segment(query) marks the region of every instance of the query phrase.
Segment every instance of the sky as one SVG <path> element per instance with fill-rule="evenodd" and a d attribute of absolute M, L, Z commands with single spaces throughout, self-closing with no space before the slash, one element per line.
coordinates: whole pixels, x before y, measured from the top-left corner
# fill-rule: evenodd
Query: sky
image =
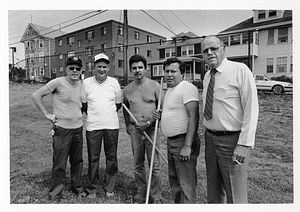
<path fill-rule="evenodd" d="M 176 34 L 191 31 L 198 35 L 216 34 L 221 31 L 229 27 L 245 20 L 253 16 L 253 10 L 247 10 L 190 10 L 166 9 L 165 8 L 152 10 L 146 9 L 128 10 L 128 24 L 163 36 L 169 39 Z M 123 23 L 124 10 L 111 9 L 107 10 L 103 9 L 103 13 L 96 15 L 95 10 L 8 10 L 8 17 L 9 47 L 16 47 L 17 51 L 15 54 L 15 63 L 25 58 L 24 53 L 24 44 L 20 42 L 21 38 L 29 23 L 37 24 L 46 27 L 51 27 L 58 30 L 60 25 L 63 31 L 68 33 L 112 19 Z M 11 51 L 10 49 L 10 54 L 9 61 L 12 62 Z M 87 17 L 94 15 L 94 17 L 90 18 Z M 77 22 L 79 22 L 73 25 L 70 24 Z"/>

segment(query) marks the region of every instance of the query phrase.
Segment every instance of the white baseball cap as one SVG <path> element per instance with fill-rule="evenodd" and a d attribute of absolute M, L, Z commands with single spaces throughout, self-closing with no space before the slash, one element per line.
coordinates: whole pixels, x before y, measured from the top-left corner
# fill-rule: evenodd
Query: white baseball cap
<path fill-rule="evenodd" d="M 110 62 L 108 56 L 102 53 L 95 55 L 94 59 L 94 63 L 95 63 L 100 60 L 104 60 L 108 65 Z"/>

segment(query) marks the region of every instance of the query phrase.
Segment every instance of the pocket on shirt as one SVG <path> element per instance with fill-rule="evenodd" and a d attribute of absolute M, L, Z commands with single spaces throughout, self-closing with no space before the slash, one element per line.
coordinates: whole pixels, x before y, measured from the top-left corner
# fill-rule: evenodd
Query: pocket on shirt
<path fill-rule="evenodd" d="M 230 98 L 239 98 L 239 92 L 237 88 L 233 86 L 229 86 L 231 85 L 224 87 L 216 88 L 214 92 L 215 92 L 215 99 L 220 100 L 222 100 Z"/>

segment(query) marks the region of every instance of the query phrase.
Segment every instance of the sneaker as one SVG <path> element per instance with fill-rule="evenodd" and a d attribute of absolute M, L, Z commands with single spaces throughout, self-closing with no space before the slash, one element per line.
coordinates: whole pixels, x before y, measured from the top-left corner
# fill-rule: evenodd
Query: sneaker
<path fill-rule="evenodd" d="M 106 196 L 109 198 L 112 198 L 114 196 L 114 192 L 106 192 Z"/>
<path fill-rule="evenodd" d="M 86 197 L 90 199 L 95 199 L 96 197 L 96 193 L 92 193 L 94 194 L 90 194 Z"/>
<path fill-rule="evenodd" d="M 87 195 L 87 193 L 85 192 L 81 192 L 76 195 L 79 197 L 86 197 Z"/>

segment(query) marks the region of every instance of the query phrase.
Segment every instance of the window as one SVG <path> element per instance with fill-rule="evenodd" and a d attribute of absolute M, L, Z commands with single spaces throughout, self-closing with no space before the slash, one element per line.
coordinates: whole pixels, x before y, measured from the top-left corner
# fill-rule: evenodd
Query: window
<path fill-rule="evenodd" d="M 106 26 L 102 27 L 101 28 L 101 35 L 106 35 L 107 31 Z"/>
<path fill-rule="evenodd" d="M 150 43 L 151 41 L 151 36 L 147 35 L 147 42 Z"/>
<path fill-rule="evenodd" d="M 267 44 L 270 44 L 268 45 L 273 44 L 274 44 L 274 29 L 270 29 L 269 31 L 268 29 L 268 39 Z"/>
<path fill-rule="evenodd" d="M 293 57 L 291 55 L 290 68 L 290 73 L 294 72 L 293 71 Z"/>
<path fill-rule="evenodd" d="M 39 60 L 40 62 L 44 62 L 44 53 L 39 53 Z"/>
<path fill-rule="evenodd" d="M 134 38 L 138 40 L 139 40 L 139 32 L 135 31 L 134 34 Z"/>
<path fill-rule="evenodd" d="M 30 41 L 30 50 L 33 50 L 34 48 L 34 41 Z"/>
<path fill-rule="evenodd" d="M 186 56 L 187 54 L 187 46 L 182 46 L 181 50 L 181 54 L 182 56 Z"/>
<path fill-rule="evenodd" d="M 139 54 L 139 49 L 140 48 L 136 47 L 134 49 L 135 54 Z"/>
<path fill-rule="evenodd" d="M 61 38 L 58 42 L 58 46 L 62 46 L 63 43 Z"/>
<path fill-rule="evenodd" d="M 118 68 L 123 68 L 124 64 L 124 61 L 122 60 L 118 60 Z"/>
<path fill-rule="evenodd" d="M 175 56 L 175 48 L 169 48 L 165 50 L 165 57 L 168 58 L 172 56 Z"/>
<path fill-rule="evenodd" d="M 39 62 L 39 55 L 40 54 L 36 53 L 34 55 L 34 62 Z"/>
<path fill-rule="evenodd" d="M 267 73 L 273 73 L 273 63 L 274 59 L 272 58 L 267 58 Z"/>
<path fill-rule="evenodd" d="M 277 73 L 283 73 L 287 72 L 287 57 L 278 57 L 277 60 Z"/>
<path fill-rule="evenodd" d="M 277 11 L 275 10 L 269 10 L 269 17 L 276 17 L 277 15 Z"/>
<path fill-rule="evenodd" d="M 152 57 L 152 53 L 151 50 L 147 50 L 147 57 L 151 57 L 150 58 Z"/>
<path fill-rule="evenodd" d="M 175 48 L 171 48 L 171 55 L 172 57 L 176 56 Z"/>
<path fill-rule="evenodd" d="M 52 71 L 52 73 L 56 73 L 56 68 L 53 68 Z"/>
<path fill-rule="evenodd" d="M 60 73 L 61 72 L 63 72 L 63 67 L 61 65 L 59 68 Z"/>
<path fill-rule="evenodd" d="M 284 28 L 279 28 L 278 31 L 278 43 L 287 43 L 288 41 L 288 28 L 286 27 Z"/>
<path fill-rule="evenodd" d="M 102 52 L 106 52 L 107 46 L 106 42 L 105 44 L 101 44 L 101 50 Z"/>
<path fill-rule="evenodd" d="M 92 46 L 90 47 L 86 47 L 85 50 L 85 54 L 89 56 L 92 56 L 94 47 Z"/>
<path fill-rule="evenodd" d="M 188 55 L 193 55 L 194 53 L 194 46 L 193 45 L 189 45 L 188 48 Z"/>
<path fill-rule="evenodd" d="M 220 38 L 223 42 L 225 46 L 228 46 L 229 42 L 228 41 L 229 36 L 223 36 L 225 37 L 220 37 Z"/>
<path fill-rule="evenodd" d="M 44 67 L 40 67 L 40 76 L 44 76 Z"/>
<path fill-rule="evenodd" d="M 74 42 L 74 36 L 71 36 L 67 38 L 67 44 L 72 45 Z"/>
<path fill-rule="evenodd" d="M 63 58 L 63 54 L 59 54 L 59 59 L 62 60 Z"/>
<path fill-rule="evenodd" d="M 77 44 L 79 49 L 80 47 L 81 49 L 81 40 L 78 40 Z"/>
<path fill-rule="evenodd" d="M 118 27 L 118 35 L 123 35 L 123 27 Z"/>
<path fill-rule="evenodd" d="M 75 51 L 69 51 L 67 54 L 67 58 L 72 57 L 70 56 L 75 56 Z"/>
<path fill-rule="evenodd" d="M 240 45 L 240 35 L 239 34 L 237 35 L 231 35 L 230 38 L 230 45 Z"/>
<path fill-rule="evenodd" d="M 266 18 L 266 11 L 264 10 L 259 10 L 258 13 L 258 19 L 262 19 Z"/>
<path fill-rule="evenodd" d="M 89 30 L 91 31 L 86 32 L 85 37 L 86 40 L 92 40 L 90 39 L 94 38 L 94 30 Z"/>
<path fill-rule="evenodd" d="M 28 42 L 25 42 L 25 48 L 26 50 L 29 49 L 30 44 L 29 40 Z"/>
<path fill-rule="evenodd" d="M 243 33 L 242 36 L 242 44 L 248 44 L 248 39 L 249 41 L 248 35 L 249 37 L 249 32 L 245 32 L 247 33 Z M 253 34 L 254 33 L 250 32 L 250 43 L 253 43 Z"/>
<path fill-rule="evenodd" d="M 160 45 L 163 45 L 164 44 L 164 40 L 162 39 L 160 39 L 159 42 Z"/>
<path fill-rule="evenodd" d="M 163 66 L 164 65 L 154 65 L 153 68 L 153 76 L 163 76 L 164 75 Z"/>
<path fill-rule="evenodd" d="M 91 62 L 87 62 L 86 65 L 87 72 L 88 71 L 92 71 L 92 63 Z"/>
<path fill-rule="evenodd" d="M 43 39 L 39 39 L 39 47 L 42 48 L 44 47 L 44 40 Z"/>
<path fill-rule="evenodd" d="M 123 45 L 119 43 L 118 44 L 118 50 L 119 52 L 123 52 Z"/>

